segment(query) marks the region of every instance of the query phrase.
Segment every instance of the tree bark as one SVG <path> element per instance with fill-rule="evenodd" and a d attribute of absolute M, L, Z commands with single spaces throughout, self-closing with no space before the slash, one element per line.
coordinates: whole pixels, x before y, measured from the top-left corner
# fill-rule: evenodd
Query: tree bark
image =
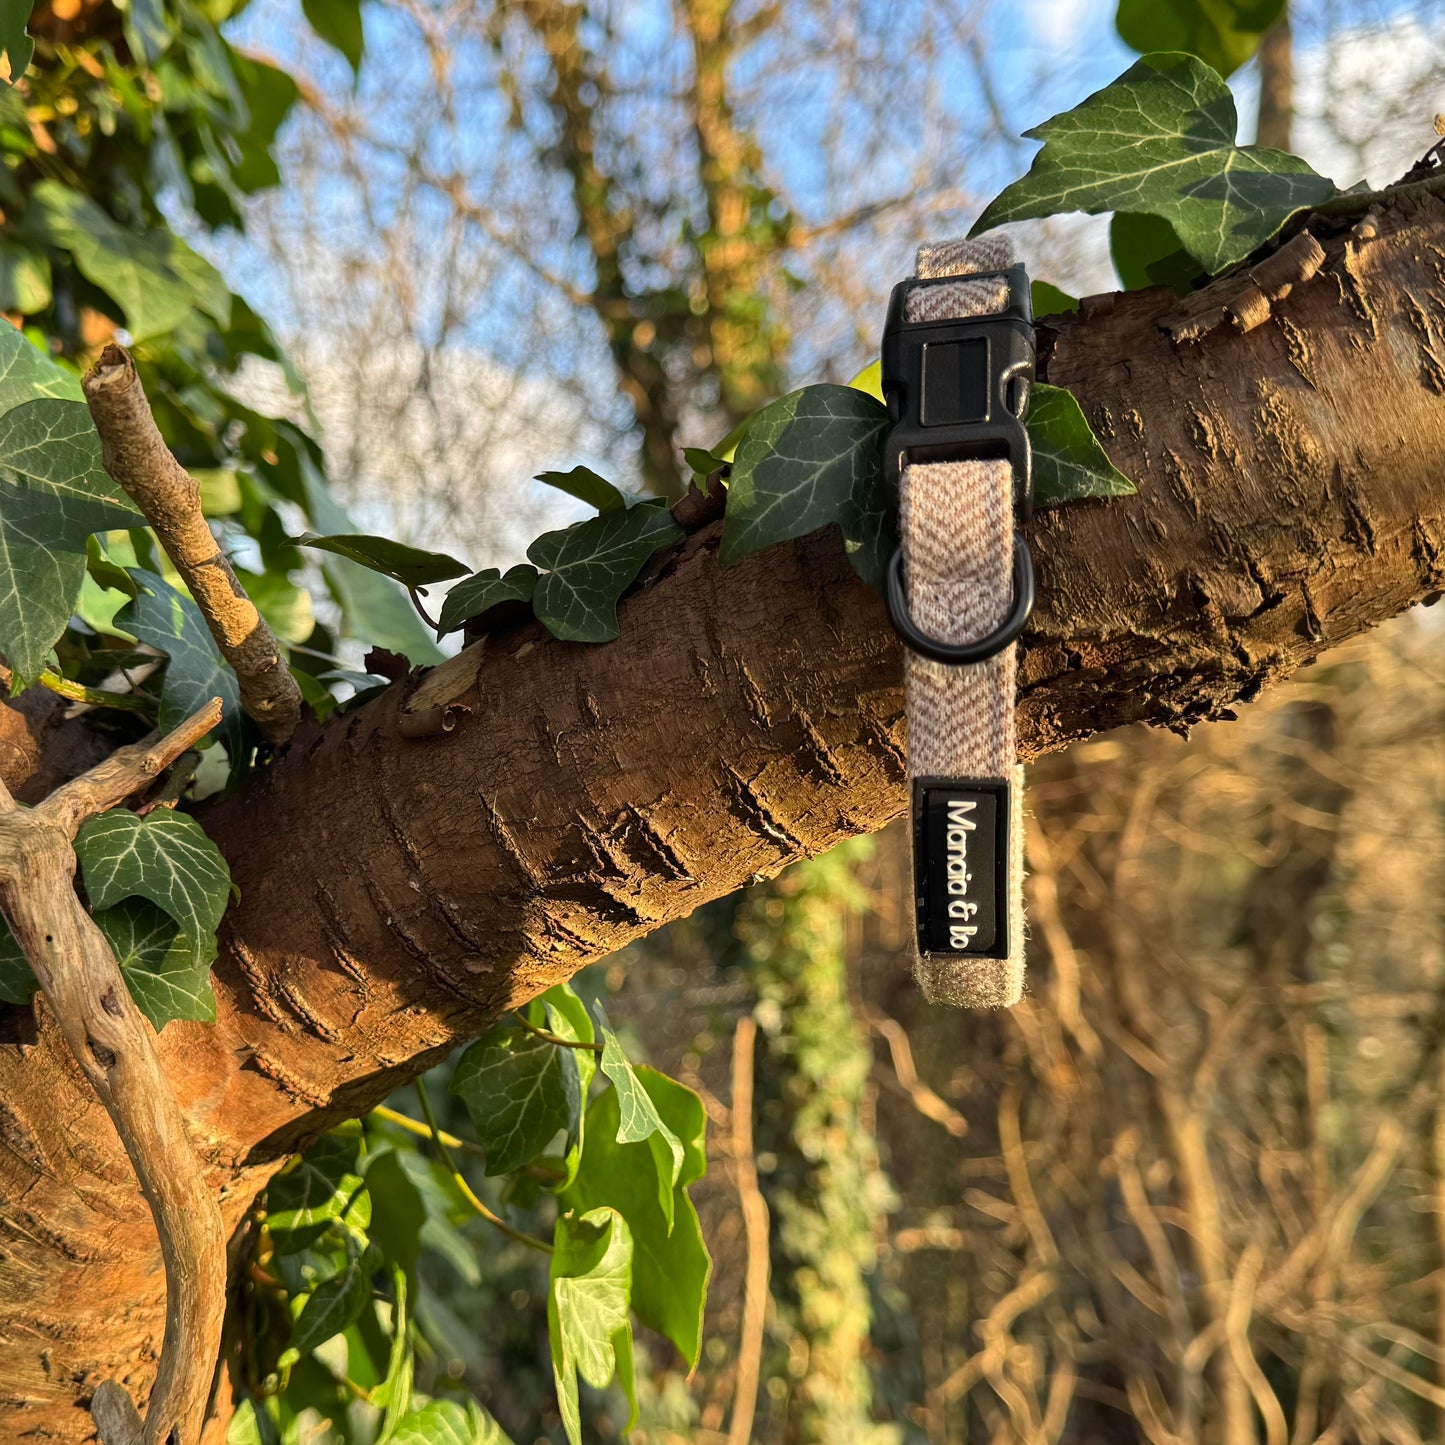
<path fill-rule="evenodd" d="M 559 643 L 532 625 L 484 638 L 444 665 L 321 727 L 303 728 L 284 755 L 202 819 L 227 856 L 241 896 L 223 924 L 216 1026 L 171 1023 L 158 1044 L 233 1228 L 280 1159 L 332 1121 L 358 1113 L 509 1007 L 697 905 L 894 818 L 906 805 L 900 656 L 877 598 L 856 580 L 834 535 L 818 533 L 722 569 L 715 523 L 693 534 L 623 605 L 621 639 L 602 648 Z M 1336 644 L 1445 587 L 1445 199 L 1419 191 L 1394 197 L 1365 227 L 1317 225 L 1327 264 L 1246 335 L 1225 329 L 1178 347 L 1158 327 L 1174 298 L 1156 291 L 1098 300 L 1041 328 L 1042 373 L 1075 391 L 1117 465 L 1140 483 L 1138 496 L 1041 513 L 1030 526 L 1042 598 L 1022 654 L 1020 724 L 1025 757 L 1139 719 L 1176 728 L 1222 715 Z M 44 1009 L 0 1011 L 0 1438 L 84 1440 L 90 1427 L 81 1407 L 97 1381 L 112 1376 L 143 1398 L 161 1338 L 163 1290 L 154 1231 L 118 1141 Z M 7 783 L 19 786 L 33 748 L 0 748 Z"/>

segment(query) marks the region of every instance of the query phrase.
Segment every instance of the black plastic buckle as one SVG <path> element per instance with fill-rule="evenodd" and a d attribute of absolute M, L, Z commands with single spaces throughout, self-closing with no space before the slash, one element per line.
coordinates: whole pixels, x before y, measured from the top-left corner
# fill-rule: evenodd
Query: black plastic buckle
<path fill-rule="evenodd" d="M 1020 526 L 1032 515 L 1032 454 L 1024 420 L 1035 372 L 1035 351 L 1029 282 L 1023 265 L 1001 273 L 1009 284 L 1006 310 L 991 316 L 911 323 L 905 319 L 906 293 L 921 287 L 944 286 L 983 277 L 953 277 L 900 283 L 892 291 L 882 343 L 882 389 L 893 423 L 884 445 L 885 479 L 899 488 L 904 466 L 924 462 L 1001 458 L 1009 461 L 1016 479 L 1015 510 Z M 887 597 L 890 621 L 908 647 L 939 662 L 958 665 L 986 660 L 1012 643 L 1025 627 L 1034 601 L 1032 560 L 1021 532 L 1015 540 L 1013 601 L 1006 622 L 985 638 L 955 646 L 920 632 L 908 613 L 903 585 L 901 548 L 889 566 Z"/>

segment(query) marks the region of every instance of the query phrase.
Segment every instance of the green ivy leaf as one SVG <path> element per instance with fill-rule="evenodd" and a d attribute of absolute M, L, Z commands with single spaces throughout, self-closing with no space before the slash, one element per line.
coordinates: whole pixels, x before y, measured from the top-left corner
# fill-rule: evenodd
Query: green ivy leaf
<path fill-rule="evenodd" d="M 575 1050 L 562 1048 L 523 1030 L 503 1027 L 469 1046 L 455 1068 L 450 1091 L 465 1102 L 479 1140 L 486 1151 L 485 1172 L 490 1176 L 507 1173 L 534 1160 L 560 1131 L 574 1132 L 581 1107 Z"/>
<path fill-rule="evenodd" d="M 365 1267 L 365 1255 L 352 1251 L 341 1271 L 317 1285 L 305 1301 L 294 1323 L 289 1349 L 300 1355 L 307 1354 L 347 1328 L 359 1318 L 371 1296 L 371 1274 Z"/>
<path fill-rule="evenodd" d="M 1040 317 L 1078 311 L 1079 300 L 1052 284 L 1044 281 L 1033 280 L 1031 284 L 1031 308 L 1035 317 Z"/>
<path fill-rule="evenodd" d="M 1113 466 L 1088 424 L 1076 399 L 1066 390 L 1037 382 L 1032 389 L 1026 423 L 1033 453 L 1034 501 L 1038 507 L 1054 506 L 1078 498 L 1128 495 L 1137 491 L 1133 483 Z"/>
<path fill-rule="evenodd" d="M 216 696 L 222 699 L 224 721 L 233 750 L 240 718 L 239 686 L 234 671 L 225 663 L 197 605 L 160 577 L 144 568 L 127 568 L 127 572 L 136 588 L 136 597 L 116 614 L 116 623 L 141 642 L 166 655 L 168 660 L 162 681 L 158 725 L 163 731 L 173 728 Z"/>
<path fill-rule="evenodd" d="M 1169 51 L 1193 54 L 1222 75 L 1228 76 L 1256 53 L 1265 32 L 1278 21 L 1285 8 L 1285 0 L 1119 0 L 1116 16 L 1117 31 L 1126 44 L 1141 53 Z"/>
<path fill-rule="evenodd" d="M 1147 213 L 1169 221 L 1188 250 L 1211 275 L 1242 259 L 1273 235 L 1297 211 L 1321 203 L 1336 192 L 1333 183 L 1315 173 L 1302 159 L 1271 149 L 1236 145 L 1237 115 L 1231 91 L 1218 74 L 1192 55 L 1164 53 L 1147 55 L 1109 86 L 1026 134 L 1045 143 L 1028 172 L 990 204 L 973 228 L 975 234 L 1005 222 L 1074 211 Z"/>
<path fill-rule="evenodd" d="M 387 1259 L 401 1268 L 409 1278 L 414 1272 L 420 1248 L 421 1231 L 427 1220 L 427 1210 L 420 1192 L 402 1164 L 395 1147 L 370 1152 L 365 1169 L 365 1182 L 373 1203 L 373 1216 L 370 1228 L 371 1237 Z"/>
<path fill-rule="evenodd" d="M 84 580 L 87 540 L 93 531 L 137 522 L 139 514 L 102 469 L 98 440 L 85 405 L 68 400 L 34 397 L 38 389 L 60 387 L 65 379 L 21 338 L 0 354 L 0 400 L 13 403 L 0 417 L 0 647 L 14 671 L 13 689 L 18 691 L 38 677 L 78 602 Z"/>
<path fill-rule="evenodd" d="M 360 0 L 302 0 L 303 13 L 314 32 L 324 41 L 339 51 L 346 58 L 354 73 L 359 73 L 364 50 L 364 36 Z"/>
<path fill-rule="evenodd" d="M 692 1369 L 697 1365 L 701 1347 L 703 1310 L 712 1265 L 695 1208 L 685 1186 L 705 1173 L 705 1112 L 700 1098 L 692 1091 L 652 1069 L 640 1066 L 635 1073 L 663 1119 L 684 1145 L 684 1161 L 673 1190 L 673 1221 L 670 1228 L 659 1203 L 657 1161 L 650 1148 L 642 1143 L 617 1143 L 620 1118 L 617 1089 L 602 1091 L 588 1108 L 581 1169 L 559 1197 L 561 1207 L 583 1213 L 605 1205 L 615 1209 L 627 1220 L 634 1242 L 631 1303 L 639 1319 L 671 1340 Z"/>
<path fill-rule="evenodd" d="M 39 988 L 39 984 L 4 919 L 0 916 L 0 1001 L 15 1004 L 25 1004 Z"/>
<path fill-rule="evenodd" d="M 596 1006 L 603 1048 L 599 1067 L 617 1090 L 619 1118 L 615 1139 L 619 1143 L 646 1142 L 656 1165 L 656 1195 L 668 1232 L 672 1229 L 674 1221 L 674 1189 L 684 1162 L 684 1148 L 678 1136 L 667 1126 L 647 1090 L 643 1087 L 609 1023 L 599 1002 Z"/>
<path fill-rule="evenodd" d="M 767 406 L 753 419 L 737 448 L 732 467 L 721 549 L 721 561 L 728 564 L 770 545 L 838 523 L 855 568 L 870 584 L 879 585 L 897 537 L 894 510 L 885 492 L 882 474 L 882 443 L 890 421 L 883 404 L 857 387 L 828 384 L 804 387 Z"/>
<path fill-rule="evenodd" d="M 550 988 L 537 1000 L 543 1005 L 549 1031 L 558 1037 L 580 1043 L 595 1043 L 595 1029 L 585 1004 L 568 983 L 563 983 Z M 556 1191 L 564 1188 L 574 1180 L 580 1165 L 585 1126 L 585 1106 L 591 1084 L 597 1072 L 597 1055 L 591 1049 L 572 1050 L 577 1071 L 580 1107 L 569 1137 L 563 1163 L 565 1172 L 561 1181 L 551 1187 Z"/>
<path fill-rule="evenodd" d="M 612 483 L 588 467 L 579 465 L 567 472 L 547 471 L 537 475 L 535 480 L 595 507 L 599 513 L 626 510 L 629 505 L 629 497 Z"/>
<path fill-rule="evenodd" d="M 316 622 L 311 593 L 306 589 L 298 586 L 280 572 L 255 573 L 237 566 L 236 574 L 251 601 L 279 639 L 287 644 L 304 644 L 315 628 Z"/>
<path fill-rule="evenodd" d="M 84 404 L 84 398 L 78 377 L 61 367 L 51 358 L 35 346 L 19 331 L 8 324 L 0 325 L 0 414 L 23 403 L 42 398 L 64 399 Z"/>
<path fill-rule="evenodd" d="M 279 1253 L 292 1253 L 304 1247 L 330 1224 L 341 1219 L 364 1184 L 357 1167 L 358 1137 L 345 1132 L 333 1132 L 322 1136 L 290 1167 L 273 1177 L 266 1191 L 267 1226 Z"/>
<path fill-rule="evenodd" d="M 665 507 L 643 503 L 627 509 L 610 511 L 565 529 L 543 534 L 528 548 L 527 557 L 545 574 L 538 580 L 533 597 L 533 611 L 555 636 L 565 641 L 604 642 L 618 637 L 617 601 L 654 552 L 681 539 L 683 534 Z"/>
<path fill-rule="evenodd" d="M 604 1388 L 616 1374 L 633 1403 L 631 1330 L 628 1316 L 631 1282 L 633 1243 L 626 1221 L 614 1210 L 598 1209 L 583 1215 L 560 1215 L 555 1226 L 547 1309 L 550 1345 L 561 1416 L 570 1445 L 582 1445 L 578 1376 L 597 1389 Z"/>
<path fill-rule="evenodd" d="M 462 1404 L 452 1400 L 435 1400 L 405 1415 L 391 1437 L 392 1445 L 513 1445 L 511 1440 L 492 1417 L 473 1399 Z"/>
<path fill-rule="evenodd" d="M 92 908 L 105 910 L 132 896 L 147 899 L 175 920 L 191 949 L 191 956 L 197 967 L 214 959 L 215 933 L 230 897 L 231 879 L 226 861 L 192 816 L 159 808 L 143 818 L 118 807 L 85 822 L 76 836 L 75 851 Z"/>
<path fill-rule="evenodd" d="M 338 557 L 323 563 L 323 573 L 351 634 L 405 656 L 417 666 L 437 663 L 444 657 L 409 599 L 392 581 L 363 565 Z M 311 524 L 328 535 L 349 533 L 350 518 L 330 493 L 323 477 L 306 455 L 302 441 L 296 442 L 300 459 L 300 479 Z"/>
<path fill-rule="evenodd" d="M 698 478 L 704 480 L 715 472 L 729 465 L 728 461 L 715 455 L 712 451 L 703 448 L 685 447 L 682 452 L 687 465 Z"/>
<path fill-rule="evenodd" d="M 33 8 L 33 0 L 0 0 L 0 49 L 4 50 L 8 64 L 7 84 L 14 85 L 26 71 L 33 56 L 34 42 L 27 29 L 27 23 Z"/>
<path fill-rule="evenodd" d="M 1199 265 L 1183 247 L 1172 225 L 1157 216 L 1117 211 L 1111 218 L 1110 227 L 1111 256 L 1122 286 L 1127 290 L 1136 290 L 1155 285 L 1168 285 L 1181 294 L 1188 292 L 1199 275 Z"/>
<path fill-rule="evenodd" d="M 140 898 L 129 898 L 115 906 L 97 911 L 93 918 L 112 948 L 133 999 L 158 1032 L 172 1019 L 215 1022 L 216 1007 L 209 974 L 217 952 L 214 933 L 197 940 L 187 935 L 170 915 Z"/>
<path fill-rule="evenodd" d="M 371 1403 L 383 1409 L 383 1417 L 374 1445 L 387 1445 L 394 1439 L 400 1423 L 407 1416 L 411 1400 L 415 1366 L 415 1353 L 412 1347 L 407 1316 L 408 1290 L 408 1272 L 393 1260 L 390 1266 L 393 1288 L 392 1335 L 386 1375 L 371 1391 Z"/>
<path fill-rule="evenodd" d="M 509 601 L 530 602 L 535 589 L 538 575 L 536 569 L 526 563 L 511 568 L 504 574 L 495 568 L 483 569 L 456 583 L 449 591 L 443 603 L 438 620 L 439 631 L 444 635 L 459 630 L 467 623 L 500 603 Z"/>
<path fill-rule="evenodd" d="M 52 297 L 52 280 L 50 263 L 47 257 L 8 239 L 0 239 L 0 310 L 28 315 L 42 311 L 49 305 Z"/>
<path fill-rule="evenodd" d="M 289 539 L 290 545 L 305 546 L 333 553 L 396 580 L 407 588 L 415 589 L 460 576 L 468 571 L 464 564 L 445 554 L 425 551 L 387 538 L 358 534 L 333 534 L 324 536 L 308 532 Z"/>
<path fill-rule="evenodd" d="M 72 254 L 76 265 L 86 278 L 113 297 L 125 315 L 127 326 L 135 340 L 147 339 L 175 329 L 197 308 L 224 327 L 230 323 L 231 293 L 220 273 L 170 230 L 145 230 L 120 225 L 95 201 L 53 180 L 42 180 L 30 192 L 23 222 L 25 230 Z"/>

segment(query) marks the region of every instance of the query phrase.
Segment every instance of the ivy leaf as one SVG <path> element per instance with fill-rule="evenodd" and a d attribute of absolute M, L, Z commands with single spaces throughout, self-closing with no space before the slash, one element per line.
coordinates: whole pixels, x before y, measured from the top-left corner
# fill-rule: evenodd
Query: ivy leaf
<path fill-rule="evenodd" d="M 0 1002 L 25 1005 L 39 988 L 39 984 L 4 919 L 0 916 Z"/>
<path fill-rule="evenodd" d="M 147 899 L 175 920 L 189 945 L 197 968 L 214 957 L 214 936 L 230 896 L 231 880 L 226 861 L 192 816 L 159 808 L 143 818 L 118 807 L 85 822 L 76 836 L 75 851 L 92 908 L 104 910 L 132 896 Z"/>
<path fill-rule="evenodd" d="M 218 695 L 223 700 L 223 727 L 230 723 L 228 742 L 234 750 L 240 719 L 240 689 L 234 671 L 226 665 L 196 604 L 160 577 L 144 568 L 127 568 L 127 572 L 136 588 L 136 597 L 116 614 L 116 623 L 141 642 L 168 656 L 162 684 L 157 725 L 164 731 L 174 727 Z"/>
<path fill-rule="evenodd" d="M 1181 294 L 1191 290 L 1199 273 L 1199 265 L 1182 246 L 1173 226 L 1157 216 L 1118 211 L 1111 218 L 1110 229 L 1111 256 L 1122 286 L 1127 290 L 1136 290 L 1155 285 L 1168 285 Z"/>
<path fill-rule="evenodd" d="M 667 1126 L 647 1090 L 643 1087 L 626 1056 L 599 1002 L 596 1006 L 603 1046 L 599 1067 L 617 1091 L 619 1120 L 615 1137 L 617 1143 L 646 1142 L 656 1166 L 655 1192 L 667 1230 L 671 1232 L 674 1222 L 674 1189 L 684 1162 L 684 1148 L 678 1136 Z"/>
<path fill-rule="evenodd" d="M 352 1251 L 344 1267 L 335 1275 L 317 1285 L 305 1301 L 294 1323 L 289 1349 L 300 1355 L 308 1354 L 318 1346 L 346 1329 L 359 1318 L 371 1296 L 371 1274 L 365 1267 L 365 1256 Z"/>
<path fill-rule="evenodd" d="M 1033 453 L 1034 499 L 1037 507 L 1048 507 L 1079 498 L 1128 495 L 1136 492 L 1136 486 L 1113 466 L 1088 424 L 1075 397 L 1065 389 L 1038 383 L 1032 387 L 1026 424 Z"/>
<path fill-rule="evenodd" d="M 633 1242 L 627 1224 L 619 1213 L 603 1208 L 581 1215 L 560 1215 L 555 1226 L 547 1308 L 550 1345 L 561 1416 L 570 1445 L 582 1445 L 578 1376 L 597 1389 L 605 1388 L 616 1373 L 631 1402 L 633 1397 L 631 1333 L 628 1314 L 631 1285 Z"/>
<path fill-rule="evenodd" d="M 753 420 L 738 447 L 732 466 L 721 550 L 724 565 L 770 545 L 805 534 L 834 522 L 840 526 L 855 568 L 867 580 L 879 586 L 897 531 L 882 477 L 882 443 L 890 421 L 883 403 L 857 387 L 823 384 L 795 391 L 764 408 Z"/>
<path fill-rule="evenodd" d="M 975 234 L 1002 223 L 1071 211 L 1148 213 L 1171 223 L 1185 248 L 1211 275 L 1240 260 L 1273 235 L 1297 211 L 1320 203 L 1335 193 L 1333 183 L 1315 173 L 1302 159 L 1272 149 L 1236 145 L 1237 115 L 1232 93 L 1218 74 L 1192 55 L 1161 53 L 1145 56 L 1112 84 L 1026 134 L 1045 143 L 1028 172 L 990 204 L 973 228 Z"/>
<path fill-rule="evenodd" d="M 97 529 L 134 524 L 140 516 L 102 469 L 98 440 L 85 405 L 65 399 L 31 399 L 40 387 L 59 387 L 61 377 L 45 374 L 44 359 L 19 337 L 20 349 L 11 344 L 0 356 L 0 401 L 18 402 L 0 416 L 0 647 L 14 671 L 13 690 L 18 691 L 38 677 L 78 602 L 83 584 L 88 537 Z"/>
<path fill-rule="evenodd" d="M 527 550 L 528 559 L 543 571 L 533 595 L 533 611 L 555 636 L 565 641 L 606 642 L 619 636 L 616 612 L 617 601 L 654 552 L 681 539 L 683 534 L 665 507 L 643 503 L 628 509 L 610 511 L 565 529 L 543 534 Z"/>
<path fill-rule="evenodd" d="M 52 296 L 52 280 L 50 263 L 47 257 L 8 239 L 0 239 L 0 310 L 28 315 L 44 310 L 50 303 Z"/>
<path fill-rule="evenodd" d="M 364 33 L 359 0 L 302 0 L 303 13 L 314 32 L 323 40 L 339 51 L 346 58 L 354 73 L 359 73 L 364 50 Z"/>
<path fill-rule="evenodd" d="M 420 1192 L 401 1163 L 396 1148 L 388 1148 L 369 1154 L 365 1170 L 365 1183 L 374 1204 L 370 1235 L 387 1259 L 401 1268 L 408 1277 L 414 1273 L 419 1252 L 421 1231 L 427 1220 L 427 1210 Z"/>
<path fill-rule="evenodd" d="M 685 447 L 683 451 L 684 460 L 690 469 L 700 478 L 704 479 L 716 472 L 729 465 L 728 461 L 717 456 L 707 448 Z"/>
<path fill-rule="evenodd" d="M 291 1253 L 303 1247 L 331 1223 L 342 1218 L 364 1184 L 357 1167 L 358 1139 L 345 1131 L 325 1134 L 305 1151 L 293 1166 L 274 1176 L 266 1191 L 267 1227 L 280 1253 Z"/>
<path fill-rule="evenodd" d="M 1226 77 L 1251 58 L 1258 48 L 1265 33 L 1282 15 L 1286 0 L 1119 0 L 1115 21 L 1120 37 L 1132 48 L 1142 53 L 1165 51 L 1189 52 Z"/>
<path fill-rule="evenodd" d="M 197 940 L 189 937 L 170 915 L 140 898 L 129 898 L 113 907 L 95 912 L 94 920 L 112 948 L 133 999 L 158 1032 L 172 1019 L 215 1022 L 216 1013 L 215 997 L 210 984 L 210 970 L 217 952 L 214 933 Z"/>
<path fill-rule="evenodd" d="M 415 1368 L 415 1354 L 407 1321 L 408 1271 L 398 1263 L 391 1261 L 393 1302 L 391 1323 L 392 1337 L 386 1375 L 371 1391 L 371 1402 L 383 1409 L 383 1417 L 376 1438 L 376 1445 L 388 1445 L 395 1437 L 397 1428 L 408 1412 L 412 1396 Z"/>
<path fill-rule="evenodd" d="M 630 498 L 612 483 L 591 469 L 578 464 L 568 472 L 547 471 L 537 475 L 534 479 L 595 507 L 599 513 L 627 510 Z"/>
<path fill-rule="evenodd" d="M 40 398 L 65 399 L 85 404 L 78 376 L 67 371 L 34 345 L 18 329 L 6 324 L 0 327 L 0 414 L 23 403 Z"/>
<path fill-rule="evenodd" d="M 705 1110 L 696 1093 L 650 1068 L 640 1067 L 635 1072 L 659 1113 L 684 1144 L 684 1161 L 673 1190 L 674 1220 L 670 1231 L 659 1202 L 656 1160 L 649 1148 L 640 1143 L 617 1143 L 620 1115 L 616 1088 L 601 1092 L 588 1109 L 581 1170 L 559 1197 L 561 1207 L 583 1213 L 605 1205 L 615 1209 L 627 1220 L 634 1242 L 631 1303 L 638 1318 L 674 1342 L 690 1369 L 696 1366 L 701 1348 L 703 1309 L 712 1265 L 694 1206 L 685 1186 L 705 1173 Z"/>
<path fill-rule="evenodd" d="M 1035 317 L 1040 317 L 1078 311 L 1079 299 L 1068 294 L 1053 284 L 1044 281 L 1034 280 L 1031 284 L 1031 308 Z"/>
<path fill-rule="evenodd" d="M 470 1045 L 456 1065 L 450 1091 L 464 1100 L 480 1142 L 486 1150 L 485 1172 L 489 1176 L 507 1173 L 526 1164 L 539 1155 L 559 1131 L 573 1132 L 581 1106 L 575 1050 L 560 1047 L 521 1029 L 502 1028 Z"/>
<path fill-rule="evenodd" d="M 445 597 L 438 620 L 439 631 L 443 634 L 454 632 L 500 603 L 510 601 L 529 602 L 535 589 L 538 575 L 536 569 L 527 564 L 520 564 L 511 568 L 504 574 L 495 568 L 483 569 L 455 584 Z"/>
<path fill-rule="evenodd" d="M 387 578 L 362 565 L 337 557 L 323 565 L 323 572 L 349 631 L 370 643 L 405 655 L 415 666 L 439 662 L 443 656 L 409 599 Z M 303 440 L 295 441 L 306 507 L 312 524 L 326 534 L 346 533 L 351 525 L 348 516 L 329 491 L 323 477 L 306 454 Z"/>
<path fill-rule="evenodd" d="M 23 76 L 33 56 L 34 42 L 26 27 L 33 7 L 32 0 L 0 0 L 0 49 L 4 50 L 8 65 L 7 83 L 13 85 Z"/>
<path fill-rule="evenodd" d="M 83 276 L 115 299 L 135 340 L 144 340 L 175 329 L 197 308 L 224 327 L 230 323 L 231 293 L 220 273 L 173 232 L 121 226 L 95 201 L 54 180 L 41 180 L 30 192 L 23 222 L 25 230 L 70 253 Z"/>
<path fill-rule="evenodd" d="M 550 988 L 537 1000 L 543 1005 L 549 1031 L 558 1037 L 580 1043 L 595 1043 L 595 1029 L 585 1004 L 567 983 Z M 597 1072 L 597 1056 L 593 1050 L 579 1048 L 572 1051 L 577 1072 L 580 1107 L 569 1135 L 563 1163 L 565 1173 L 561 1181 L 551 1187 L 555 1192 L 564 1188 L 575 1179 L 581 1162 L 586 1116 L 584 1109 L 591 1084 Z"/>
<path fill-rule="evenodd" d="M 407 1414 L 399 1423 L 391 1439 L 391 1445 L 512 1445 L 512 1441 L 493 1418 L 473 1399 L 463 1404 L 448 1399 L 433 1401 Z"/>
<path fill-rule="evenodd" d="M 464 564 L 445 554 L 424 551 L 387 538 L 358 534 L 319 535 L 307 532 L 289 539 L 289 545 L 305 546 L 333 553 L 396 580 L 409 589 L 415 589 L 463 575 L 468 570 Z"/>

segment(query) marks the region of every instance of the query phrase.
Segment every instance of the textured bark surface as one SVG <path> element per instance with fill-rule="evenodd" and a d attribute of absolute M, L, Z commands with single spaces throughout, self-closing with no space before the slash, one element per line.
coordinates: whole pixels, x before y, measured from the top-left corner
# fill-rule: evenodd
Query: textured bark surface
<path fill-rule="evenodd" d="M 451 662 L 296 740 L 240 797 L 208 810 L 204 822 L 225 852 L 242 895 L 223 926 L 216 1027 L 170 1024 L 159 1044 L 234 1226 L 278 1159 L 330 1120 L 360 1111 L 510 1005 L 709 899 L 896 816 L 905 804 L 900 658 L 876 598 L 855 579 L 834 536 L 819 533 L 721 570 L 715 524 L 695 534 L 623 605 L 621 640 L 598 648 L 552 642 L 533 625 L 485 639 Z M 1138 497 L 1044 513 L 1031 526 L 1042 599 L 1022 657 L 1021 734 L 1026 756 L 1135 720 L 1175 726 L 1226 713 L 1321 652 L 1445 586 L 1445 201 L 1419 196 L 1394 201 L 1367 239 L 1320 233 L 1329 260 L 1258 328 L 1177 349 L 1155 325 L 1173 299 L 1155 292 L 1101 301 L 1041 329 L 1045 375 L 1076 392 L 1118 465 L 1141 483 Z M 0 1014 L 0 1438 L 85 1439 L 89 1423 L 80 1406 L 97 1380 L 114 1375 L 143 1396 L 161 1338 L 162 1288 L 154 1232 L 114 1133 L 44 1012 Z M 7 781 L 29 753 L 0 748 Z"/>

